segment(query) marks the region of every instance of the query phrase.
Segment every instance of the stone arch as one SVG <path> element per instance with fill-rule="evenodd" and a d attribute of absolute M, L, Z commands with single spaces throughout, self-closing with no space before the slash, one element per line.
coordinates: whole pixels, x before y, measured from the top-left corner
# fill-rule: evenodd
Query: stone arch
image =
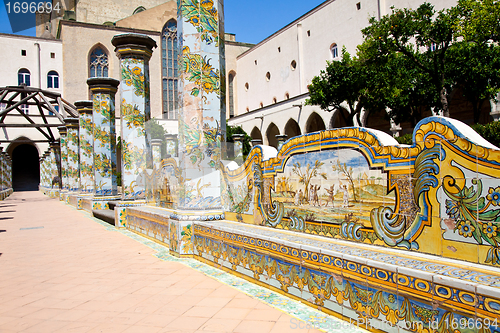
<path fill-rule="evenodd" d="M 342 117 L 340 113 L 342 112 L 346 118 L 350 116 L 347 110 L 343 108 L 339 109 L 335 110 L 332 115 L 329 122 L 329 129 L 332 129 L 346 127 L 348 126 L 343 117 Z"/>
<path fill-rule="evenodd" d="M 252 140 L 257 139 L 263 140 L 262 139 L 262 135 L 260 130 L 256 127 L 254 127 L 251 132 L 250 135 L 252 139 Z"/>
<path fill-rule="evenodd" d="M 319 114 L 315 112 L 313 112 L 309 117 L 306 123 L 305 129 L 306 129 L 305 133 L 309 133 L 324 130 L 326 129 L 325 124 L 323 120 Z"/>
<path fill-rule="evenodd" d="M 11 142 L 7 149 L 7 151 L 12 158 L 12 179 L 13 189 L 16 191 L 36 191 L 40 182 L 39 153 L 37 146 L 29 139 L 25 137 L 21 137 Z"/>
<path fill-rule="evenodd" d="M 297 136 L 301 135 L 301 132 L 300 127 L 296 121 L 292 118 L 290 118 L 286 124 L 285 126 L 284 133 L 285 134 L 287 135 L 287 139 Z"/>
<path fill-rule="evenodd" d="M 274 123 L 270 123 L 266 131 L 267 144 L 272 147 L 277 148 L 278 146 L 278 141 L 276 137 L 276 135 L 279 135 L 280 133 L 278 128 Z"/>

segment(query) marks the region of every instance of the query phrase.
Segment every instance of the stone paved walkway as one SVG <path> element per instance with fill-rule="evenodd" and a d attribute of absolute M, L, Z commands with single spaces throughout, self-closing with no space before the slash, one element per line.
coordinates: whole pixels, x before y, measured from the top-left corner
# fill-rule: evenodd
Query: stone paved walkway
<path fill-rule="evenodd" d="M 119 232 L 111 231 L 85 214 L 37 192 L 17 192 L 0 204 L 0 332 L 139 332 L 143 333 L 156 332 L 317 332 L 295 318 L 234 288 L 181 263 L 173 261 L 164 261 L 155 256 L 155 250 Z"/>

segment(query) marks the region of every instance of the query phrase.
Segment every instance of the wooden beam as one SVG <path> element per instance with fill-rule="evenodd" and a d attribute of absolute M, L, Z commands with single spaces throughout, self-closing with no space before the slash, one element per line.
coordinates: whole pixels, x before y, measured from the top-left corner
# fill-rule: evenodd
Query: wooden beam
<path fill-rule="evenodd" d="M 0 143 L 10 143 L 14 142 L 25 143 L 47 143 L 54 142 L 56 141 L 44 140 L 0 140 Z"/>
<path fill-rule="evenodd" d="M 63 126 L 65 125 L 59 124 L 35 124 L 37 123 L 22 124 L 14 123 L 16 124 L 0 123 L 0 128 L 35 128 L 40 127 L 38 128 L 45 127 L 49 128 L 52 127 L 58 127 Z"/>
<path fill-rule="evenodd" d="M 34 124 L 34 121 L 25 114 L 17 107 L 16 109 L 29 123 Z M 38 127 L 36 127 L 37 130 L 49 140 L 53 140 L 54 139 L 52 136 L 52 138 L 40 128 Z"/>
<path fill-rule="evenodd" d="M 43 94 L 40 93 L 39 96 L 43 99 L 45 103 L 51 110 L 59 119 L 62 123 L 64 123 L 64 119 L 63 118 L 57 111 L 50 103 Z"/>
<path fill-rule="evenodd" d="M 79 118 L 79 115 L 77 110 L 75 106 L 67 101 L 61 97 L 61 100 L 66 104 L 66 108 L 71 115 L 76 118 Z"/>
<path fill-rule="evenodd" d="M 26 101 L 36 96 L 39 93 L 32 93 L 14 104 L 8 107 L 0 113 L 1 118 L 2 116 L 2 120 L 4 119 L 6 114 L 11 111 L 15 109 L 18 106 L 22 104 L 25 104 Z"/>

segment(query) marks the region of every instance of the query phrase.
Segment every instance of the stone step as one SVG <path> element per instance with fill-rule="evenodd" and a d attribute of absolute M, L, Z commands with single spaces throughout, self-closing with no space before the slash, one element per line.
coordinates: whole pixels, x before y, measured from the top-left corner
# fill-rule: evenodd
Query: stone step
<path fill-rule="evenodd" d="M 115 225 L 115 215 L 114 210 L 107 209 L 103 210 L 99 209 L 100 210 L 92 210 L 92 212 L 93 216 L 112 225 Z"/>

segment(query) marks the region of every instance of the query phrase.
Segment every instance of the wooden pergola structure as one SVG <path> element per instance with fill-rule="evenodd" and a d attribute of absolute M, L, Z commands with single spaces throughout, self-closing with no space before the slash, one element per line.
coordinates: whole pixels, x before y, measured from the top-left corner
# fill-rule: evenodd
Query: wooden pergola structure
<path fill-rule="evenodd" d="M 78 118 L 78 113 L 74 105 L 64 100 L 59 93 L 21 85 L 22 86 L 14 86 L 0 87 L 0 129 L 4 129 L 7 138 L 6 140 L 0 140 L 0 143 L 8 143 L 12 142 L 5 131 L 5 129 L 14 128 L 26 128 L 35 129 L 43 135 L 45 139 L 43 140 L 29 141 L 32 142 L 44 142 L 49 143 L 57 141 L 52 130 L 54 128 L 65 125 L 64 118 Z M 32 114 L 25 112 L 22 108 L 23 105 L 36 106 L 37 112 Z M 7 123 L 6 120 L 7 116 L 14 114 L 20 116 L 21 121 L 12 121 L 12 116 Z"/>

